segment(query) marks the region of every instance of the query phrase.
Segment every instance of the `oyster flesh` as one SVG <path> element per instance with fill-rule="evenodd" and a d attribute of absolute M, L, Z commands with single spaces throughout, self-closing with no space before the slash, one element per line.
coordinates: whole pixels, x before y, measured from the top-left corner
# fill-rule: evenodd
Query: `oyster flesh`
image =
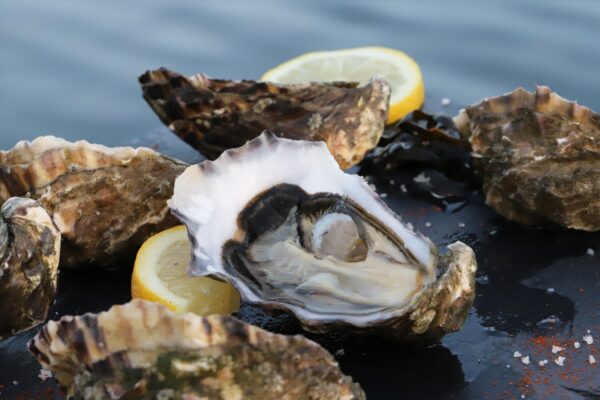
<path fill-rule="evenodd" d="M 193 256 L 189 271 L 195 275 L 209 275 L 228 281 L 236 287 L 245 301 L 268 308 L 277 308 L 291 311 L 308 331 L 321 332 L 343 328 L 402 339 L 437 339 L 445 333 L 460 329 L 474 298 L 475 257 L 472 249 L 460 242 L 452 244 L 446 256 L 439 256 L 433 243 L 404 224 L 368 186 L 361 177 L 344 173 L 335 162 L 324 143 L 283 139 L 266 132 L 241 148 L 227 151 L 214 161 L 206 161 L 190 167 L 176 180 L 173 198 L 168 202 L 171 209 L 187 227 L 193 246 Z"/>
<path fill-rule="evenodd" d="M 457 128 L 470 143 L 475 166 L 483 180 L 483 189 L 486 195 L 486 202 L 505 218 L 529 225 L 552 223 L 575 229 L 590 231 L 600 231 L 600 116 L 588 108 L 566 100 L 544 86 L 538 86 L 533 94 L 521 88 L 507 94 L 486 99 L 479 103 L 462 110 L 454 120 Z"/>
<path fill-rule="evenodd" d="M 280 136 L 291 139 L 326 141 L 329 149 L 344 170 L 360 162 L 368 151 L 376 146 L 383 132 L 387 116 L 390 88 L 386 80 L 375 78 L 362 88 L 351 82 L 315 83 L 284 85 L 267 82 L 218 80 L 199 74 L 188 78 L 162 68 L 144 73 L 139 79 L 144 97 L 165 124 L 181 138 L 209 159 L 214 159 L 227 149 L 239 147 L 260 134 L 266 128 Z"/>
<path fill-rule="evenodd" d="M 25 198 L 9 198 L 0 209 L 0 341 L 4 338 L 43 322 L 46 318 L 50 306 L 54 300 L 57 285 L 58 267 L 60 252 L 60 234 L 46 211 L 36 201 Z"/>
<path fill-rule="evenodd" d="M 128 304 L 112 307 L 109 311 L 77 317 L 67 316 L 56 322 L 51 320 L 29 343 L 29 348 L 44 368 L 50 369 L 71 399 L 217 399 L 230 400 L 331 399 L 358 400 L 366 398 L 359 386 L 341 372 L 334 358 L 317 344 L 301 336 L 286 336 L 273 334 L 230 317 L 217 315 L 202 317 L 193 314 L 177 315 L 161 305 L 136 299 Z"/>
<path fill-rule="evenodd" d="M 176 220 L 170 215 L 166 202 L 171 195 L 175 177 L 183 171 L 186 165 L 147 148 L 116 147 L 111 148 L 82 141 L 72 143 L 52 136 L 44 136 L 31 141 L 21 141 L 10 150 L 0 152 L 0 203 L 11 196 L 22 196 L 35 199 L 48 211 L 62 235 L 61 266 L 75 267 L 88 263 L 104 266 L 116 265 L 120 258 L 131 255 L 148 236 L 175 224 Z"/>

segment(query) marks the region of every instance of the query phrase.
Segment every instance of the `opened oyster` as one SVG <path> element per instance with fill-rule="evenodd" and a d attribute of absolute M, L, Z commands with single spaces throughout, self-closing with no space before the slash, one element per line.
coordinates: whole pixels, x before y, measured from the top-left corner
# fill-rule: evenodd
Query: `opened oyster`
<path fill-rule="evenodd" d="M 164 123 L 181 138 L 209 159 L 214 159 L 227 149 L 239 147 L 257 136 L 266 128 L 280 136 L 291 139 L 325 141 L 341 167 L 345 169 L 360 162 L 366 153 L 376 145 L 382 135 L 387 116 L 390 88 L 386 81 L 376 78 L 362 88 L 351 82 L 313 83 L 293 85 L 283 85 L 266 82 L 216 80 L 200 74 L 187 78 L 164 68 L 144 73 L 139 79 L 145 98 Z"/>
<path fill-rule="evenodd" d="M 425 338 L 436 339 L 445 333 L 460 329 L 474 298 L 475 257 L 471 248 L 459 242 L 449 246 L 449 253 L 441 258 L 432 242 L 401 223 L 397 216 L 386 206 L 359 176 L 346 174 L 339 168 L 323 143 L 282 139 L 266 133 L 241 148 L 225 152 L 214 162 L 207 161 L 188 168 L 176 181 L 173 199 L 168 203 L 172 210 L 186 225 L 193 244 L 193 257 L 190 270 L 194 275 L 211 275 L 230 282 L 237 288 L 245 301 L 269 308 L 280 308 L 291 311 L 307 330 L 317 332 L 346 328 L 404 339 Z"/>
<path fill-rule="evenodd" d="M 18 332 L 43 322 L 54 299 L 57 283 L 58 267 L 60 252 L 60 234 L 46 211 L 34 200 L 22 198 L 9 198 L 0 208 L 0 340 Z"/>
<path fill-rule="evenodd" d="M 216 399 L 230 400 L 331 399 L 358 400 L 365 398 L 359 386 L 341 372 L 333 357 L 317 344 L 301 336 L 286 336 L 274 334 L 244 323 L 232 317 L 220 316 L 199 317 L 193 314 L 177 315 L 161 305 L 137 300 L 121 306 L 115 306 L 106 312 L 75 317 L 64 317 L 58 322 L 51 321 L 30 341 L 29 348 L 45 369 L 50 369 L 70 398 L 81 399 Z"/>
<path fill-rule="evenodd" d="M 481 103 L 465 108 L 455 119 L 456 127 L 470 143 L 476 167 L 483 178 L 483 189 L 486 195 L 486 202 L 504 217 L 527 225 L 553 223 L 571 228 L 589 231 L 600 231 L 600 116 L 589 109 L 564 99 L 544 86 L 539 86 L 533 94 L 521 88 L 502 96 L 485 99 Z"/>
<path fill-rule="evenodd" d="M 148 236 L 175 224 L 176 220 L 170 215 L 166 202 L 171 195 L 175 177 L 185 169 L 185 164 L 162 155 L 150 149 L 123 147 L 111 148 L 82 141 L 73 143 L 51 136 L 37 138 L 31 142 L 25 141 L 19 142 L 13 149 L 0 153 L 0 203 L 12 196 L 24 196 L 38 200 L 51 216 L 62 235 L 61 266 L 75 267 L 85 263 L 112 266 L 123 256 L 130 256 Z"/>

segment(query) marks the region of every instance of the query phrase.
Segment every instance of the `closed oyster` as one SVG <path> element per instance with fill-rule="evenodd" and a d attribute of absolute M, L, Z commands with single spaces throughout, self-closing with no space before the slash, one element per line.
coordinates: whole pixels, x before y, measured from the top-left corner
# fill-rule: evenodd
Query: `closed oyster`
<path fill-rule="evenodd" d="M 230 317 L 220 316 L 199 317 L 193 314 L 177 315 L 161 305 L 138 300 L 98 314 L 87 314 L 80 317 L 64 317 L 58 322 L 51 321 L 30 341 L 29 348 L 44 368 L 50 369 L 70 398 L 77 399 L 219 399 L 227 400 L 336 399 L 365 399 L 359 386 L 341 372 L 333 357 L 317 344 L 301 336 L 286 336 L 273 334 Z"/>
<path fill-rule="evenodd" d="M 367 185 L 361 177 L 343 173 L 335 162 L 324 143 L 282 139 L 266 133 L 241 148 L 225 152 L 215 162 L 207 161 L 190 167 L 176 180 L 173 198 L 168 202 L 172 210 L 186 225 L 193 245 L 193 258 L 189 269 L 193 275 L 209 275 L 228 281 L 236 287 L 245 301 L 265 307 L 288 310 L 298 318 L 306 330 L 316 332 L 345 329 L 403 339 L 437 339 L 445 333 L 460 329 L 474 298 L 475 257 L 471 249 L 460 241 L 450 246 L 448 254 L 440 257 L 433 243 L 404 224 Z"/>
<path fill-rule="evenodd" d="M 528 225 L 552 223 L 571 228 L 589 231 L 600 231 L 600 116 L 589 109 L 564 99 L 544 86 L 539 86 L 533 94 L 519 87 L 511 93 L 487 99 L 478 104 L 463 109 L 455 119 L 456 127 L 470 143 L 476 168 L 483 178 L 483 189 L 486 195 L 486 202 L 504 217 Z"/>
<path fill-rule="evenodd" d="M 165 124 L 181 138 L 209 159 L 214 159 L 227 149 L 239 147 L 257 136 L 266 128 L 280 136 L 291 139 L 325 141 L 329 149 L 344 170 L 360 162 L 368 151 L 376 146 L 383 132 L 387 116 L 390 88 L 386 81 L 376 78 L 362 88 L 351 82 L 311 83 L 292 85 L 283 85 L 266 82 L 216 80 L 200 74 L 188 78 L 163 68 L 145 73 L 139 77 L 144 97 Z"/>
<path fill-rule="evenodd" d="M 46 211 L 34 200 L 23 198 L 9 198 L 0 208 L 0 340 L 11 335 L 43 322 L 54 299 L 57 285 L 58 267 L 60 252 L 60 234 Z"/>
<path fill-rule="evenodd" d="M 115 265 L 123 256 L 131 256 L 143 241 L 152 234 L 174 225 L 176 221 L 169 213 L 166 201 L 171 196 L 174 180 L 185 168 L 185 164 L 146 148 L 115 147 L 111 148 L 82 141 L 72 143 L 52 136 L 35 138 L 32 142 L 22 141 L 9 151 L 0 152 L 0 203 L 10 196 L 23 196 L 35 199 L 48 211 L 62 235 L 61 266 L 75 267 L 88 263 L 105 266 Z"/>

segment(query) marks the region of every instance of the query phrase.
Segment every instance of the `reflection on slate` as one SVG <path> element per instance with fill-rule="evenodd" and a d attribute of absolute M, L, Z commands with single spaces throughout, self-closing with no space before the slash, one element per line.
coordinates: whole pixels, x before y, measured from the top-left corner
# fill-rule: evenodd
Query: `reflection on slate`
<path fill-rule="evenodd" d="M 563 323 L 569 323 L 574 319 L 575 309 L 573 300 L 555 293 L 547 293 L 546 289 L 535 289 L 523 285 L 522 281 L 547 267 L 556 259 L 584 254 L 586 250 L 586 233 L 577 231 L 544 230 L 524 228 L 516 225 L 507 223 L 508 228 L 491 237 L 484 239 L 480 246 L 488 256 L 488 259 L 479 258 L 480 275 L 484 271 L 487 278 L 493 285 L 479 285 L 475 306 L 484 326 L 491 326 L 511 334 L 515 334 L 522 331 L 535 332 L 544 326 L 538 323 L 555 315 Z"/>

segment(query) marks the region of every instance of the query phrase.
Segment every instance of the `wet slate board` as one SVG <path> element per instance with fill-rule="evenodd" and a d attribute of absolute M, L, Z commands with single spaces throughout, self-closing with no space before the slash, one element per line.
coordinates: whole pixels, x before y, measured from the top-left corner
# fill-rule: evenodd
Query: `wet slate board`
<path fill-rule="evenodd" d="M 589 233 L 551 228 L 537 229 L 524 227 L 504 220 L 484 204 L 483 196 L 476 186 L 470 187 L 463 199 L 465 206 L 449 208 L 455 212 L 445 211 L 415 188 L 414 179 L 422 170 L 404 167 L 367 177 L 391 208 L 441 247 L 460 239 L 475 249 L 479 265 L 476 301 L 463 330 L 445 337 L 439 345 L 416 349 L 392 342 L 365 338 L 310 337 L 323 345 L 335 355 L 343 370 L 361 384 L 370 399 L 491 399 L 550 398 L 583 399 L 600 398 L 600 233 Z M 50 315 L 54 319 L 63 315 L 106 310 L 112 305 L 129 301 L 130 265 L 119 270 L 107 271 L 61 271 L 58 296 Z M 42 381 L 38 376 L 40 367 L 26 349 L 26 344 L 37 328 L 0 342 L 0 399 L 63 399 L 64 395 L 52 379 Z M 160 129 L 130 144 L 153 143 L 159 151 L 192 162 L 199 160 L 197 155 L 164 129 Z M 239 318 L 280 333 L 299 333 L 299 326 L 286 315 L 270 316 L 251 306 L 243 306 Z M 512 356 L 516 350 L 529 358 L 529 365 Z M 591 346 L 581 340 L 588 331 L 596 341 Z M 566 358 L 561 368 L 553 362 L 560 354 Z M 566 348 L 557 354 L 552 353 L 552 344 Z M 597 364 L 589 364 L 589 355 L 595 355 Z M 547 366 L 538 366 L 541 360 L 548 360 Z M 580 342 L 580 348 L 575 350 L 574 341 Z"/>

